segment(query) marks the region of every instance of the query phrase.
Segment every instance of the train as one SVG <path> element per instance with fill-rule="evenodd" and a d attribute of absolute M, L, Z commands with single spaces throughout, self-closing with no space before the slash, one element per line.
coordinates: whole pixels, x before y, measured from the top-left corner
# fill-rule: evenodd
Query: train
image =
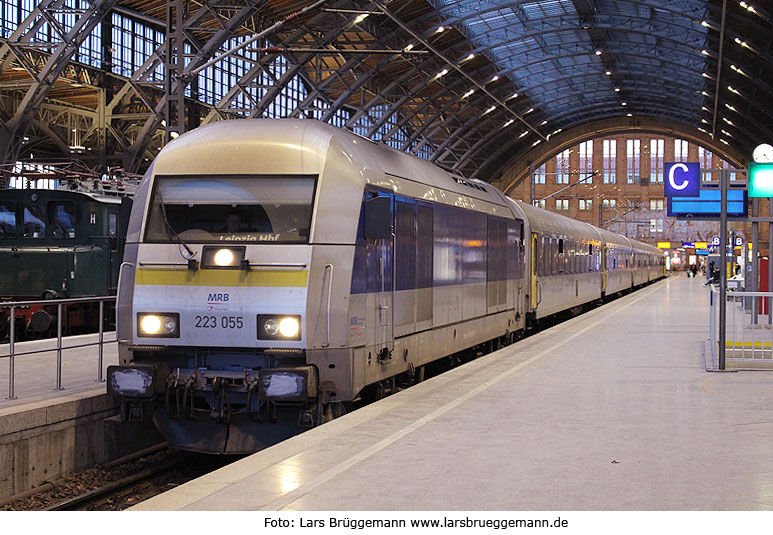
<path fill-rule="evenodd" d="M 118 269 L 122 259 L 125 231 L 131 207 L 131 198 L 55 189 L 6 189 L 0 191 L 0 295 L 0 301 L 21 301 L 52 300 L 51 305 L 32 305 L 15 308 L 15 340 L 56 334 L 56 299 L 114 295 L 117 288 Z M 66 307 L 63 320 L 63 334 L 88 331 L 99 322 L 93 317 L 99 310 L 98 303 L 70 305 Z M 6 339 L 10 330 L 10 310 L 3 306 L 0 310 L 0 339 Z"/>
<path fill-rule="evenodd" d="M 120 273 L 117 323 L 120 363 L 108 369 L 107 392 L 121 401 L 120 421 L 152 421 L 170 446 L 178 449 L 217 454 L 248 454 L 347 412 L 359 400 L 378 398 L 423 379 L 431 366 L 483 348 L 495 348 L 515 340 L 542 323 L 664 277 L 664 255 L 654 247 L 512 199 L 488 183 L 451 173 L 429 162 L 319 121 L 295 119 L 245 119 L 224 121 L 194 129 L 167 144 L 152 163 L 135 195 Z"/>

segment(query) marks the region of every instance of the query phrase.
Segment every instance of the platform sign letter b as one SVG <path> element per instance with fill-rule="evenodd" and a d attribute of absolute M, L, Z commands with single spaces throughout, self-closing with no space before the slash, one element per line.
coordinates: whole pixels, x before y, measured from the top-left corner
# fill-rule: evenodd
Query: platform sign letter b
<path fill-rule="evenodd" d="M 666 176 L 666 180 L 664 186 L 664 193 L 666 197 L 700 197 L 700 164 L 696 162 L 692 163 L 676 162 L 674 163 L 665 163 L 664 168 Z"/>

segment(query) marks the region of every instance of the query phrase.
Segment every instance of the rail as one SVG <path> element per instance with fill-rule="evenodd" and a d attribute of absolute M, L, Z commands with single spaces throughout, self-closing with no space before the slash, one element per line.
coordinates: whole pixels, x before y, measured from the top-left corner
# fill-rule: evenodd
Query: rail
<path fill-rule="evenodd" d="M 773 292 L 759 292 L 727 291 L 727 312 L 725 346 L 726 363 L 728 367 L 748 369 L 773 369 Z M 710 294 L 710 340 L 712 364 L 715 369 L 718 367 L 719 333 L 721 326 L 719 320 L 719 291 L 713 288 Z"/>
<path fill-rule="evenodd" d="M 107 296 L 103 297 L 94 297 L 48 300 L 23 301 L 19 302 L 0 302 L 0 309 L 10 308 L 9 325 L 9 354 L 0 355 L 0 359 L 9 358 L 9 374 L 8 399 L 16 399 L 15 392 L 15 360 L 17 356 L 44 353 L 56 351 L 56 379 L 55 390 L 65 390 L 62 386 L 62 352 L 66 350 L 94 346 L 98 346 L 98 368 L 96 382 L 104 382 L 103 371 L 104 349 L 105 343 L 114 343 L 116 339 L 104 340 L 104 306 L 106 302 L 115 302 L 116 296 Z M 56 347 L 24 352 L 16 352 L 15 327 L 15 320 L 16 310 L 22 307 L 35 306 L 40 305 L 57 305 L 57 328 Z M 99 318 L 98 341 L 68 346 L 62 346 L 62 313 L 68 304 L 99 302 Z"/>

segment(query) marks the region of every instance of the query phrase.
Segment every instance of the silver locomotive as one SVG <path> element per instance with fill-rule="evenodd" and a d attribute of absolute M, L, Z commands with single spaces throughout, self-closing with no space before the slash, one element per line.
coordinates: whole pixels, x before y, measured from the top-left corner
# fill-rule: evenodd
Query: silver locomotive
<path fill-rule="evenodd" d="M 490 184 L 453 175 L 425 161 L 314 120 L 257 120 L 223 121 L 191 131 L 168 144 L 154 161 L 135 196 L 119 283 L 118 307 L 119 365 L 108 369 L 108 392 L 122 399 L 122 417 L 128 421 L 151 418 L 169 444 L 180 449 L 216 453 L 250 453 L 345 412 L 355 400 L 367 395 L 378 397 L 422 378 L 427 365 L 472 348 L 510 342 L 541 319 L 663 276 L 662 254 L 656 249 L 508 198 Z"/>

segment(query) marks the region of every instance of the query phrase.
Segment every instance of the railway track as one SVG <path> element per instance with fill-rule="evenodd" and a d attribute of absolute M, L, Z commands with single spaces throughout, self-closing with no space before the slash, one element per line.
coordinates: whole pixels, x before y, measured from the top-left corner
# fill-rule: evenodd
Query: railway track
<path fill-rule="evenodd" d="M 120 459 L 74 474 L 53 482 L 47 482 L 28 492 L 0 501 L 0 510 L 26 511 L 45 511 L 122 510 L 226 465 L 241 457 L 227 456 L 209 456 L 185 452 L 173 452 L 163 444 Z"/>
<path fill-rule="evenodd" d="M 137 494 L 152 486 L 153 479 L 158 478 L 177 468 L 181 462 L 181 456 L 160 465 L 109 483 L 52 505 L 42 510 L 49 511 L 69 511 L 98 510 L 107 505 L 113 506 L 116 500 L 124 499 Z"/>

